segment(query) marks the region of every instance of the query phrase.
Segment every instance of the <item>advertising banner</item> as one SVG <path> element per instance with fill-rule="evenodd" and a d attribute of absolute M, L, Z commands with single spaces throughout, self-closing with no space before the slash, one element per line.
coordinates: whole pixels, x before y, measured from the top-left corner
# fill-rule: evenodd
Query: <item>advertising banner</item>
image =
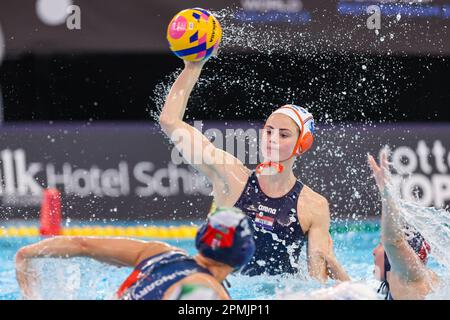
<path fill-rule="evenodd" d="M 336 50 L 340 52 L 444 54 L 450 54 L 450 41 L 447 33 L 450 14 L 450 2 L 442 0 L 378 0 L 329 0 L 325 1 L 309 0 L 231 0 L 185 1 L 174 0 L 158 1 L 134 0 L 129 1 L 115 0 L 9 0 L 0 2 L 0 30 L 2 30 L 7 54 L 99 52 L 169 52 L 166 37 L 167 26 L 176 13 L 186 8 L 201 7 L 212 11 L 218 18 L 224 30 L 222 50 L 254 50 L 264 45 L 268 53 L 276 50 L 306 48 L 310 51 L 321 50 Z"/>
<path fill-rule="evenodd" d="M 184 162 L 177 150 L 160 131 L 159 125 L 150 124 L 78 126 L 73 125 L 43 126 L 11 126 L 0 128 L 0 185 L 1 219 L 23 218 L 30 219 L 37 218 L 44 188 L 58 188 L 62 193 L 63 213 L 65 218 L 97 221 L 110 220 L 161 220 L 198 219 L 205 216 L 212 204 L 211 187 L 206 178 Z M 365 127 L 360 125 L 318 126 L 313 149 L 296 161 L 295 174 L 307 185 L 328 199 L 333 218 L 362 218 L 379 214 L 380 206 L 376 187 L 367 163 L 367 153 L 377 156 L 382 147 L 389 144 L 395 182 L 405 199 L 417 202 L 422 205 L 448 208 L 450 201 L 450 127 L 445 125 L 427 126 L 415 125 L 385 125 L 377 127 Z M 257 145 L 261 123 L 247 123 L 235 122 L 226 124 L 210 122 L 196 125 L 215 145 L 234 155 L 249 167 L 254 169 L 261 160 Z"/>

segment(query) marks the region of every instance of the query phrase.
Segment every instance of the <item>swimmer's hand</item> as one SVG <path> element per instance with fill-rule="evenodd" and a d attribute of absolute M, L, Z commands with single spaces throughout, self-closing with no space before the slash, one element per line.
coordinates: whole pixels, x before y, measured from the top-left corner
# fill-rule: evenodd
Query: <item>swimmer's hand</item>
<path fill-rule="evenodd" d="M 36 273 L 29 268 L 29 259 L 23 256 L 19 250 L 15 260 L 16 278 L 22 293 L 23 298 L 28 300 L 29 299 L 38 299 L 33 290 L 37 281 L 37 277 Z"/>
<path fill-rule="evenodd" d="M 196 62 L 189 61 L 183 60 L 185 65 L 185 69 L 192 70 L 198 69 L 201 70 L 206 62 L 212 57 L 213 57 L 217 56 L 218 52 L 218 48 L 216 48 L 208 59 Z"/>
<path fill-rule="evenodd" d="M 389 165 L 387 159 L 387 150 L 386 149 L 382 150 L 381 155 L 380 165 L 379 166 L 372 155 L 368 155 L 368 161 L 370 166 L 372 170 L 378 187 L 380 192 L 383 194 L 389 173 Z"/>
<path fill-rule="evenodd" d="M 185 67 L 185 69 L 189 70 L 193 70 L 197 69 L 201 70 L 203 67 L 205 63 L 205 61 L 194 62 L 190 61 L 184 61 Z"/>

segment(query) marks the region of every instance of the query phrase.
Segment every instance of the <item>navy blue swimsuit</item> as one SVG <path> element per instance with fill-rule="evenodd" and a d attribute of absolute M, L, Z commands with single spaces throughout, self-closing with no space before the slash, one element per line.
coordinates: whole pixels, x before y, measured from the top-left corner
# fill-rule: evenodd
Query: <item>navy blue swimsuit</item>
<path fill-rule="evenodd" d="M 147 258 L 137 265 L 131 275 L 124 282 L 117 293 L 118 298 L 125 300 L 161 300 L 167 289 L 177 282 L 190 275 L 197 273 L 204 273 L 212 275 L 208 270 L 198 265 L 194 259 L 182 252 L 176 251 L 169 251 Z"/>
<path fill-rule="evenodd" d="M 307 239 L 299 223 L 297 212 L 297 204 L 303 185 L 300 181 L 297 181 L 292 189 L 285 196 L 278 198 L 270 198 L 261 191 L 255 171 L 249 178 L 243 191 L 235 206 L 240 209 L 250 217 L 253 223 L 255 239 L 256 249 L 255 253 L 251 261 L 241 269 L 241 273 L 252 276 L 266 273 L 272 275 L 289 273 L 290 275 L 299 271 L 299 261 L 302 248 Z"/>

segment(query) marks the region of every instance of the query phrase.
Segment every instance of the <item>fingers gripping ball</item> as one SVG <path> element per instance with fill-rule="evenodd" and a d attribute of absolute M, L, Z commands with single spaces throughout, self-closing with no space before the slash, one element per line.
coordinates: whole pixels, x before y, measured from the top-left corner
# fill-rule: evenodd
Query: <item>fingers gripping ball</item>
<path fill-rule="evenodd" d="M 167 32 L 167 38 L 172 52 L 177 56 L 188 61 L 201 61 L 209 59 L 217 47 L 218 47 L 222 37 L 222 30 L 218 21 L 209 11 L 199 8 L 193 8 L 184 10 L 180 12 L 173 18 L 168 27 Z"/>

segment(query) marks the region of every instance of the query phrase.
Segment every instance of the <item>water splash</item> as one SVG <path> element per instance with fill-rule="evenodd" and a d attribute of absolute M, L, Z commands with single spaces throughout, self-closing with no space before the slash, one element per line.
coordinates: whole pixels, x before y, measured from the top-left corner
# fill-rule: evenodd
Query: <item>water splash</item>
<path fill-rule="evenodd" d="M 430 293 L 426 299 L 449 299 L 450 295 L 450 277 L 449 273 L 450 267 L 450 255 L 448 249 L 450 245 L 450 212 L 443 209 L 438 209 L 430 207 L 422 207 L 416 204 L 402 200 L 398 196 L 395 200 L 399 208 L 399 213 L 402 223 L 412 226 L 421 234 L 431 247 L 431 251 L 429 255 L 431 261 L 428 262 L 428 267 L 437 273 L 440 278 L 440 282 L 438 286 L 434 288 L 434 292 Z"/>
<path fill-rule="evenodd" d="M 431 247 L 431 251 L 428 255 L 434 260 L 432 268 L 429 261 L 428 267 L 437 272 L 440 276 L 440 284 L 429 297 L 448 299 L 450 279 L 449 273 L 450 267 L 450 255 L 448 249 L 450 246 L 450 213 L 444 209 L 439 209 L 432 207 L 424 207 L 406 200 L 402 199 L 399 188 L 395 187 L 392 181 L 392 174 L 389 168 L 393 164 L 388 162 L 388 167 L 384 169 L 385 178 L 385 189 L 390 195 L 390 199 L 398 210 L 397 214 L 394 218 L 396 222 L 403 228 L 410 226 L 417 230 L 421 234 Z M 385 147 L 383 151 L 390 156 L 390 151 L 389 147 Z M 404 180 L 408 180 L 407 176 Z"/>
<path fill-rule="evenodd" d="M 397 96 L 399 83 L 408 87 L 415 85 L 413 81 L 405 78 L 403 62 L 387 58 L 382 61 L 369 55 L 377 44 L 364 42 L 360 43 L 348 36 L 353 30 L 346 30 L 346 36 L 323 29 L 324 36 L 317 36 L 306 28 L 302 33 L 292 26 L 272 24 L 264 24 L 248 21 L 243 22 L 236 19 L 240 11 L 236 8 L 227 8 L 213 12 L 221 21 L 223 36 L 218 57 L 209 61 L 190 100 L 197 110 L 207 111 L 213 107 L 216 118 L 221 120 L 223 110 L 214 107 L 218 104 L 214 99 L 216 90 L 222 94 L 233 94 L 236 88 L 247 94 L 246 101 L 239 101 L 240 106 L 236 116 L 244 116 L 249 112 L 256 114 L 262 109 L 260 113 L 262 119 L 281 101 L 290 102 L 300 102 L 314 111 L 321 123 L 332 123 L 340 120 L 338 116 L 330 117 L 324 110 L 340 109 L 341 118 L 349 118 L 355 111 L 364 114 L 369 107 L 372 112 L 377 112 L 382 120 L 396 115 L 395 107 L 386 112 L 385 104 L 392 102 Z M 160 110 L 167 92 L 167 81 L 172 81 L 181 70 L 177 70 L 155 88 L 153 100 Z M 257 71 L 262 68 L 279 70 L 279 77 L 269 78 Z M 292 83 L 293 68 L 304 80 L 305 84 Z M 314 63 L 316 69 L 311 72 L 305 68 L 302 58 Z M 364 51 L 360 55 L 349 54 L 349 48 L 356 47 Z M 335 70 L 331 63 L 336 59 L 340 60 L 341 70 Z M 243 63 L 242 53 L 256 55 Z M 329 85 L 323 80 L 331 78 L 338 80 Z M 409 30 L 407 23 L 402 32 L 406 34 Z M 315 96 L 307 101 L 303 97 Z M 353 70 L 353 66 L 360 66 L 358 70 Z M 349 101 L 353 108 L 348 108 Z M 301 96 L 303 101 L 297 101 Z M 268 59 L 261 59 L 262 55 Z"/>
<path fill-rule="evenodd" d="M 97 300 L 114 299 L 114 295 L 117 289 L 129 273 L 132 268 L 120 268 L 96 261 L 83 258 L 60 259 L 40 258 L 32 261 L 32 270 L 39 276 L 37 281 L 33 288 L 36 299 L 51 300 Z"/>
<path fill-rule="evenodd" d="M 311 289 L 306 292 L 290 292 L 285 290 L 277 294 L 275 299 L 290 300 L 381 300 L 384 298 L 377 293 L 376 289 L 379 284 L 375 281 L 361 281 L 357 282 L 345 282 L 317 289 Z"/>
<path fill-rule="evenodd" d="M 443 209 L 438 209 L 430 207 L 421 207 L 416 204 L 400 200 L 400 214 L 406 221 L 420 232 L 430 245 L 432 249 L 431 254 L 439 264 L 450 270 L 450 256 L 448 248 L 450 248 L 450 213 Z"/>
<path fill-rule="evenodd" d="M 212 12 L 219 18 L 223 31 L 223 37 L 218 56 L 207 62 L 197 85 L 191 94 L 185 116 L 187 121 L 209 118 L 220 121 L 230 117 L 236 120 L 255 117 L 262 121 L 277 107 L 286 103 L 293 103 L 302 105 L 312 112 L 318 124 L 317 143 L 305 161 L 295 168 L 296 172 L 309 172 L 306 176 L 299 175 L 309 186 L 329 199 L 332 207 L 348 201 L 345 212 L 335 212 L 345 219 L 358 219 L 372 213 L 367 208 L 373 208 L 374 197 L 367 195 L 367 190 L 373 190 L 373 182 L 361 177 L 361 173 L 368 177 L 367 168 L 355 168 L 355 157 L 361 159 L 365 154 L 353 154 L 349 158 L 349 151 L 344 147 L 337 147 L 333 141 L 320 138 L 332 134 L 352 146 L 362 150 L 370 139 L 364 131 L 400 117 L 396 101 L 402 93 L 415 85 L 415 79 L 410 78 L 414 73 L 405 72 L 409 67 L 408 62 L 388 55 L 381 59 L 373 54 L 381 43 L 351 39 L 351 34 L 358 31 L 358 26 L 344 34 L 331 30 L 323 30 L 325 34 L 317 36 L 306 25 L 302 33 L 294 26 L 238 20 L 239 9 L 230 7 Z M 334 165 L 337 158 L 340 162 L 340 168 L 332 172 L 331 180 L 346 183 L 352 191 L 351 201 L 342 198 L 339 192 L 328 193 L 329 183 L 322 180 L 321 168 Z M 178 69 L 157 84 L 151 99 L 159 111 L 149 114 L 153 119 L 157 119 L 171 85 L 182 69 Z M 406 36 L 415 26 L 401 19 L 403 25 L 396 31 Z M 364 128 L 355 132 L 353 124 L 345 121 L 360 121 Z M 425 75 L 431 63 L 425 63 L 416 73 Z M 382 29 L 378 37 L 385 36 L 384 46 L 395 40 L 384 34 Z M 225 105 L 221 98 L 226 96 L 233 105 Z M 327 152 L 329 156 L 321 158 L 321 152 Z M 392 17 L 392 24 L 398 23 L 396 17 Z M 349 54 L 354 49 L 360 54 Z M 339 59 L 339 69 L 335 64 Z"/>

